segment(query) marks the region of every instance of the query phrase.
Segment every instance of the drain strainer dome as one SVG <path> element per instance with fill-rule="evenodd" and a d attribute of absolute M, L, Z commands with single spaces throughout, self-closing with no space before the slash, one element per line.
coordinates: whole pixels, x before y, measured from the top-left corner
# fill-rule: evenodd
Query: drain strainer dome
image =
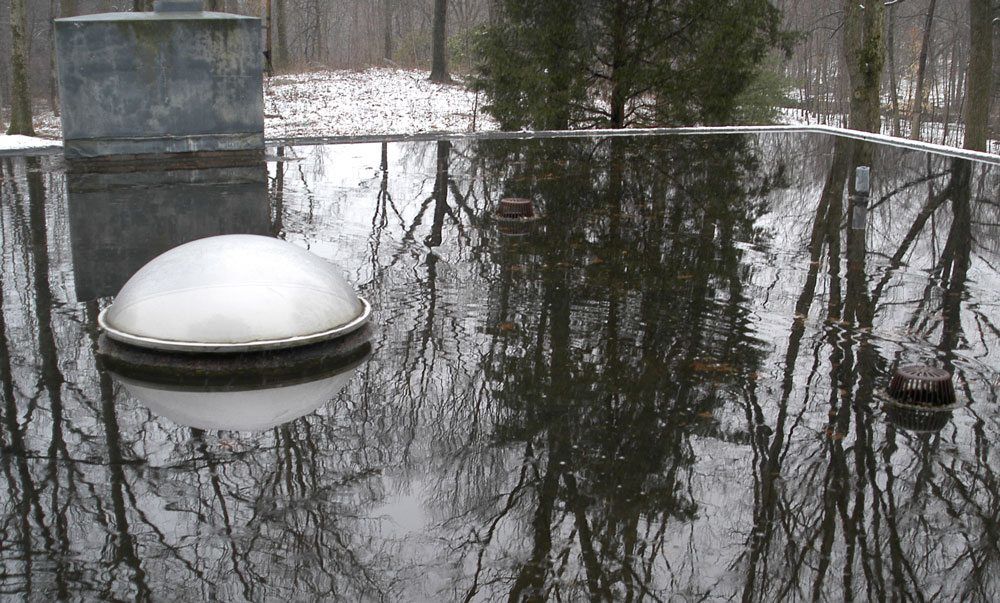
<path fill-rule="evenodd" d="M 894 402 L 920 406 L 939 407 L 952 405 L 957 401 L 952 381 L 952 375 L 947 371 L 935 367 L 923 365 L 911 365 L 898 368 L 892 378 L 888 391 Z"/>
<path fill-rule="evenodd" d="M 285 241 L 254 235 L 227 235 L 198 240 L 175 248 L 150 261 L 127 282 L 111 305 L 100 314 L 99 323 L 111 339 L 134 346 L 171 352 L 225 353 L 290 348 L 339 338 L 363 326 L 370 316 L 370 305 L 358 296 L 342 276 L 340 268 L 305 250 Z"/>

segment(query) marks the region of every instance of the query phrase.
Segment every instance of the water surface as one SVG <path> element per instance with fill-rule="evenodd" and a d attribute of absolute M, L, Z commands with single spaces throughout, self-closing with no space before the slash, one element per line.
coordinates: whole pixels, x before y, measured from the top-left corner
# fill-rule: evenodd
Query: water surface
<path fill-rule="evenodd" d="M 1000 310 L 1000 168 L 820 135 L 785 134 L 457 141 L 282 147 L 261 165 L 125 174 L 67 174 L 59 159 L 1 159 L 0 390 L 0 595 L 33 599 L 414 600 L 881 600 L 995 600 L 1000 594 L 1000 468 L 992 446 L 1000 434 L 996 396 Z M 246 394 L 253 404 L 314 396 L 320 408 L 292 421 L 256 432 L 190 428 L 152 410 L 141 393 L 98 363 L 96 316 L 137 267 L 185 240 L 232 231 L 279 236 L 340 264 L 376 310 L 369 355 L 344 374 L 268 384 Z M 917 362 L 952 370 L 962 406 L 936 419 L 886 411 L 881 392 L 896 366 Z M 849 176 L 856 163 L 872 164 L 874 188 L 865 230 L 853 229 Z M 504 196 L 532 197 L 544 218 L 524 228 L 497 223 L 490 215 Z"/>

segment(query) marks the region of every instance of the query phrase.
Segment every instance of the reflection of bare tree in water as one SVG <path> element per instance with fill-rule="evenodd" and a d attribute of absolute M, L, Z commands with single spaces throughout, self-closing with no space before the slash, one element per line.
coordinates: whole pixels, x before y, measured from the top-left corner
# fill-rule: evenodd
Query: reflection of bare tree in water
<path fill-rule="evenodd" d="M 486 362 L 503 413 L 496 436 L 520 450 L 523 467 L 511 491 L 472 512 L 459 506 L 460 517 L 475 511 L 482 523 L 463 545 L 477 569 L 468 588 L 456 596 L 494 598 L 504 589 L 513 601 L 551 597 L 639 598 L 671 592 L 658 555 L 669 540 L 671 520 L 685 521 L 697 511 L 688 484 L 693 457 L 688 430 L 739 440 L 744 436 L 722 432 L 707 418 L 734 373 L 751 374 L 760 355 L 746 335 L 736 241 L 752 240 L 757 200 L 769 185 L 755 171 L 756 164 L 740 151 L 710 143 L 628 145 L 608 142 L 498 145 L 496 165 L 504 170 L 513 157 L 515 168 L 501 187 L 511 194 L 541 198 L 547 213 L 544 238 L 500 241 L 493 320 L 499 324 Z M 498 555 L 517 555 L 499 535 L 500 525 L 522 517 L 526 550 L 509 575 L 485 560 Z M 702 167 L 707 160 L 717 177 L 713 180 Z M 704 301 L 722 297 L 719 307 Z M 705 373 L 720 375 L 706 384 Z"/>
<path fill-rule="evenodd" d="M 950 200 L 950 224 L 917 308 L 923 328 L 940 321 L 940 360 L 971 393 L 955 352 L 961 344 L 962 307 L 971 259 L 970 163 L 956 159 L 943 174 L 948 179 L 940 192 L 932 192 L 897 241 L 898 247 L 886 256 L 888 265 L 869 293 L 866 232 L 847 228 L 844 233 L 845 209 L 841 203 L 853 164 L 867 154 L 850 143 L 838 141 L 829 175 L 817 207 L 808 249 L 811 262 L 799 296 L 785 357 L 783 384 L 772 438 L 756 441 L 761 460 L 756 476 L 755 521 L 743 562 L 745 566 L 744 600 L 781 600 L 789 598 L 822 598 L 838 591 L 843 598 L 922 600 L 935 597 L 935 587 L 991 600 L 996 588 L 978 560 L 995 559 L 996 546 L 978 538 L 967 539 L 965 552 L 953 550 L 958 543 L 941 515 L 966 518 L 982 530 L 996 524 L 995 502 L 997 493 L 989 463 L 979 463 L 976 470 L 987 473 L 974 490 L 962 482 L 972 477 L 936 455 L 938 436 L 911 437 L 890 423 L 883 423 L 878 413 L 877 385 L 900 358 L 885 358 L 873 336 L 876 316 L 894 310 L 881 299 L 887 291 L 902 287 L 898 270 L 920 242 L 938 236 L 929 227 L 936 213 Z M 824 254 L 827 261 L 827 301 L 823 329 L 815 333 L 810 374 L 804 380 L 796 375 Z M 810 406 L 822 407 L 824 391 L 829 418 L 816 446 L 807 446 L 793 437 Z M 828 388 L 819 387 L 823 348 L 828 352 Z M 939 577 L 942 571 L 966 581 L 953 585 Z M 803 409 L 797 417 L 791 414 L 793 405 Z M 922 180 L 941 178 L 940 172 Z"/>
<path fill-rule="evenodd" d="M 60 204 L 37 165 L 4 162 L 0 280 L 0 379 L 0 477 L 9 496 L 0 502 L 3 588 L 34 597 L 233 599 L 657 599 L 743 596 L 744 600 L 995 598 L 999 500 L 991 453 L 998 426 L 987 405 L 976 403 L 939 434 L 915 434 L 886 422 L 878 410 L 878 386 L 896 364 L 935 360 L 955 370 L 966 397 L 984 392 L 971 348 L 987 357 L 998 336 L 980 279 L 995 255 L 982 233 L 995 218 L 989 181 L 975 165 L 836 143 L 831 157 L 820 144 L 802 167 L 759 161 L 774 154 L 768 138 L 665 137 L 623 140 L 465 141 L 408 144 L 396 161 L 392 145 L 373 146 L 381 171 L 342 214 L 314 172 L 279 163 L 272 174 L 273 232 L 312 240 L 327 214 L 363 216 L 361 231 L 325 233 L 322 243 L 366 249 L 354 256 L 362 287 L 380 313 L 371 357 L 343 397 L 315 414 L 255 436 L 182 430 L 136 405 L 93 365 L 99 302 L 76 306 L 64 299 Z M 884 181 L 873 202 L 868 233 L 848 229 L 850 173 L 865 151 Z M 507 195 L 532 197 L 547 216 L 526 237 L 505 237 L 488 218 L 498 199 Z M 809 216 L 801 248 L 769 244 L 800 225 L 781 213 Z M 419 525 L 394 526 L 394 520 L 413 512 Z M 801 152 L 784 137 L 781 158 Z"/>
<path fill-rule="evenodd" d="M 284 238 L 284 217 L 285 205 L 284 201 L 285 191 L 285 176 L 287 168 L 285 158 L 286 154 L 286 150 L 284 146 L 279 146 L 276 151 L 277 160 L 275 163 L 275 176 L 271 196 L 273 201 L 271 234 L 275 237 L 280 238 Z"/>
<path fill-rule="evenodd" d="M 66 303 L 51 282 L 66 268 L 56 263 L 66 242 L 49 217 L 65 211 L 59 199 L 46 194 L 44 166 L 29 158 L 18 172 L 11 161 L 3 164 L 3 252 L 0 263 L 0 359 L 1 477 L 7 494 L 1 506 L 4 591 L 32 598 L 76 596 L 144 600 L 167 597 L 262 600 L 280 595 L 379 599 L 392 584 L 372 569 L 386 562 L 380 543 L 366 541 L 355 503 L 337 499 L 336 488 L 367 481 L 372 475 L 366 467 L 354 469 L 331 449 L 318 450 L 309 426 L 286 426 L 234 454 L 234 440 L 214 434 L 176 440 L 181 457 L 155 468 L 140 461 L 158 429 L 147 413 L 119 399 L 109 374 L 91 369 L 97 345 L 96 318 L 100 308 L 95 301 L 77 309 Z M 217 525 L 227 538 L 222 542 L 210 535 Z M 192 542 L 199 531 L 210 536 Z"/>
<path fill-rule="evenodd" d="M 909 457 L 900 464 L 897 439 L 909 440 L 877 416 L 876 386 L 896 360 L 886 358 L 873 337 L 884 294 L 900 289 L 895 272 L 928 234 L 920 228 L 897 239 L 878 284 L 870 290 L 868 241 L 864 232 L 843 229 L 852 208 L 843 195 L 854 164 L 852 143 L 838 142 L 808 243 L 809 257 L 785 354 L 778 405 L 758 398 L 758 372 L 753 366 L 756 342 L 747 339 L 746 285 L 734 241 L 754 241 L 755 196 L 767 193 L 767 181 L 740 172 L 738 159 L 703 176 L 705 156 L 734 154 L 707 147 L 702 156 L 685 147 L 668 160 L 649 160 L 656 152 L 615 149 L 609 144 L 495 145 L 481 157 L 487 172 L 481 191 L 536 197 L 549 213 L 543 238 L 497 240 L 481 270 L 492 282 L 485 378 L 499 406 L 496 437 L 510 452 L 507 459 L 472 452 L 472 447 L 452 449 L 454 464 L 440 469 L 474 476 L 502 474 L 502 469 L 473 472 L 469 462 L 512 463 L 520 468 L 492 492 L 468 485 L 434 499 L 445 527 L 464 535 L 471 515 L 479 527 L 459 541 L 473 572 L 466 589 L 455 586 L 454 597 L 531 599 L 541 597 L 641 598 L 669 592 L 686 582 L 660 560 L 679 527 L 695 518 L 698 508 L 690 493 L 693 433 L 749 444 L 755 456 L 754 525 L 748 532 L 744 594 L 748 600 L 795 596 L 806 598 L 831 592 L 917 595 L 923 569 L 908 534 L 918 533 L 896 501 L 902 490 L 912 492 Z M 440 217 L 431 220 L 424 263 L 422 333 L 454 365 L 465 365 L 479 353 L 470 348 L 464 358 L 449 351 L 448 334 L 433 330 L 426 311 L 439 308 Z M 926 174 L 888 183 L 874 210 L 926 182 L 949 177 L 948 191 L 960 191 L 960 169 L 935 166 Z M 723 396 L 735 393 L 745 401 L 747 431 L 730 433 L 704 417 Z M 464 367 L 446 378 L 457 407 L 484 404 Z M 818 439 L 802 439 L 802 423 L 817 405 L 826 419 Z M 412 402 L 436 396 L 432 379 L 411 388 Z M 405 374 L 437 375 L 416 352 Z M 800 375 L 803 345 L 813 360 L 808 375 Z M 912 224 L 932 224 L 925 207 L 916 212 Z M 513 524 L 523 538 L 521 548 L 506 535 Z M 823 329 L 814 329 L 808 316 L 819 309 Z M 440 209 L 435 196 L 423 207 Z M 942 538 L 924 526 L 921 534 Z M 946 206 L 932 194 L 935 209 Z"/>
<path fill-rule="evenodd" d="M 0 331 L 3 337 L 4 365 L 0 368 L 3 384 L 5 428 L 11 442 L 5 448 L 4 457 L 14 456 L 18 475 L 15 479 L 4 462 L 11 500 L 21 509 L 21 520 L 17 525 L 27 592 L 32 590 L 32 573 L 36 564 L 42 567 L 53 565 L 55 595 L 67 597 L 69 590 L 67 579 L 69 548 L 66 510 L 73 492 L 62 492 L 61 463 L 70 460 L 63 436 L 62 376 L 58 366 L 52 316 L 53 303 L 49 282 L 45 196 L 45 186 L 38 159 L 29 158 L 24 162 L 28 212 L 26 221 L 18 194 L 13 166 L 7 161 L 5 179 L 10 178 L 12 190 L 11 206 L 18 207 L 14 217 L 23 227 L 33 269 L 32 276 L 35 283 L 33 305 L 40 364 L 40 387 L 48 397 L 51 426 L 48 460 L 41 485 L 37 484 L 29 460 L 30 452 L 25 440 L 27 425 L 18 424 L 23 412 L 16 402 L 5 322 L 0 318 Z M 41 411 L 35 396 L 24 411 L 27 416 Z M 43 543 L 41 552 L 35 550 L 35 530 Z M 49 488 L 49 501 L 43 501 L 42 492 Z M 47 512 L 54 516 L 47 520 Z M 4 289 L 0 281 L 0 293 Z"/>

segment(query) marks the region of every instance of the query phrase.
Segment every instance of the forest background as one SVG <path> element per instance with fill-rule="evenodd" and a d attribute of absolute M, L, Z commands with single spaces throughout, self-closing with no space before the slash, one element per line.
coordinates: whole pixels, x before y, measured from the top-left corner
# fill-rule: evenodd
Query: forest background
<path fill-rule="evenodd" d="M 783 0 L 460 0 L 206 0 L 207 9 L 262 17 L 269 75 L 385 66 L 430 71 L 430 80 L 469 87 L 482 95 L 482 108 L 505 129 L 545 129 L 722 124 L 759 124 L 786 121 L 830 124 L 982 150 L 1000 136 L 1000 3 L 996 0 L 891 0 L 865 5 L 857 1 Z M 152 0 L 4 0 L 0 2 L 0 76 L 0 128 L 14 134 L 33 134 L 36 121 L 58 115 L 52 19 L 99 12 L 152 10 Z"/>

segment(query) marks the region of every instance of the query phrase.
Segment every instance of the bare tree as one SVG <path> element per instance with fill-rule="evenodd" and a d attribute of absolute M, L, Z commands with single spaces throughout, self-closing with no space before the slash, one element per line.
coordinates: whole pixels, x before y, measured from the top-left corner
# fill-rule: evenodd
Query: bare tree
<path fill-rule="evenodd" d="M 392 0 L 384 0 L 383 8 L 384 30 L 384 35 L 383 58 L 387 60 L 392 60 L 392 33 L 393 5 Z"/>
<path fill-rule="evenodd" d="M 878 1 L 861 4 L 854 0 L 844 0 L 844 49 L 850 84 L 850 113 L 849 124 L 851 128 L 878 133 L 881 127 L 880 114 L 880 101 L 881 79 L 885 58 L 884 17 L 885 9 L 883 3 Z"/>
<path fill-rule="evenodd" d="M 12 78 L 13 82 L 12 91 L 12 103 L 11 122 L 7 133 L 34 136 L 34 131 L 32 121 L 31 96 L 28 75 L 28 48 L 27 17 L 25 0 L 12 0 L 11 5 L 12 51 L 11 56 Z"/>
<path fill-rule="evenodd" d="M 931 0 L 927 11 L 924 31 L 917 68 L 916 86 L 911 124 L 910 138 L 919 141 L 926 93 L 925 86 L 925 81 L 928 53 L 931 44 L 934 14 L 937 0 Z"/>
<path fill-rule="evenodd" d="M 990 0 L 969 0 L 970 36 L 970 52 L 967 85 L 967 106 L 965 148 L 984 151 L 987 149 L 987 128 L 989 113 L 992 72 L 992 26 L 993 12 Z"/>
<path fill-rule="evenodd" d="M 898 86 L 896 74 L 896 56 L 894 36 L 895 25 L 896 5 L 893 4 L 888 7 L 887 20 L 887 53 L 889 74 L 890 96 L 892 108 L 892 136 L 900 136 L 901 130 L 899 104 Z"/>
<path fill-rule="evenodd" d="M 287 0 L 273 0 L 276 6 L 276 14 L 277 22 L 275 35 L 274 62 L 279 68 L 286 68 L 289 62 L 289 57 L 287 33 L 288 32 L 287 23 L 288 15 L 287 17 L 286 6 Z"/>
<path fill-rule="evenodd" d="M 263 4 L 262 11 L 264 20 L 265 38 L 265 46 L 264 50 L 265 64 L 265 72 L 270 77 L 274 74 L 273 61 L 273 5 L 272 0 L 263 0 Z"/>
<path fill-rule="evenodd" d="M 447 44 L 446 21 L 448 0 L 435 0 L 434 6 L 432 66 L 430 80 L 439 83 L 450 83 L 451 79 L 448 73 L 447 58 Z"/>

